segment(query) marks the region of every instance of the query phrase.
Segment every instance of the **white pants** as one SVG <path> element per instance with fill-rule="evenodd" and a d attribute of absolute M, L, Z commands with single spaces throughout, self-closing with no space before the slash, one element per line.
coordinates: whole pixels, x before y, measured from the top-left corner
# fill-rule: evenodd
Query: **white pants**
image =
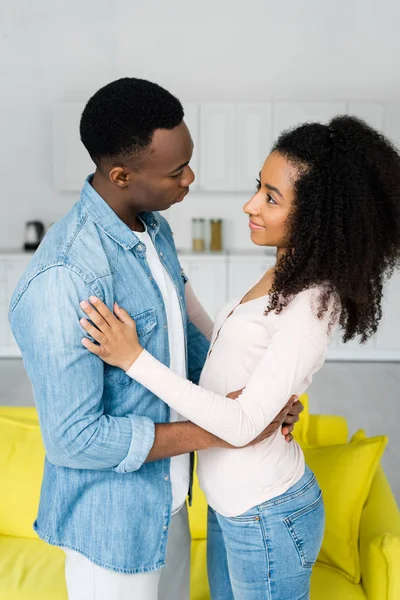
<path fill-rule="evenodd" d="M 188 516 L 186 504 L 182 509 L 171 518 L 166 555 L 166 567 L 160 570 L 148 573 L 134 574 L 122 574 L 97 566 L 75 551 L 63 548 L 66 555 L 66 561 L 65 565 L 68 600 L 189 600 L 190 554 L 190 535 L 188 523 Z"/>

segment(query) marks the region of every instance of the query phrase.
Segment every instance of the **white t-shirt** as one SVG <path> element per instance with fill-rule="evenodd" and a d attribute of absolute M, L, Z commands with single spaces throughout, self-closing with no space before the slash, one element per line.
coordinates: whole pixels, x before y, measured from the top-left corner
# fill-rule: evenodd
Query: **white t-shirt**
<path fill-rule="evenodd" d="M 186 361 L 185 338 L 181 311 L 176 289 L 168 273 L 161 262 L 150 236 L 144 223 L 145 232 L 133 231 L 146 248 L 146 259 L 153 277 L 160 290 L 164 303 L 167 319 L 170 360 L 170 369 L 177 375 L 186 378 Z M 190 454 L 185 454 L 171 458 L 170 474 L 173 498 L 172 505 L 172 513 L 178 511 L 184 503 L 188 492 L 190 479 Z M 187 421 L 171 407 L 170 412 L 170 422 Z"/>

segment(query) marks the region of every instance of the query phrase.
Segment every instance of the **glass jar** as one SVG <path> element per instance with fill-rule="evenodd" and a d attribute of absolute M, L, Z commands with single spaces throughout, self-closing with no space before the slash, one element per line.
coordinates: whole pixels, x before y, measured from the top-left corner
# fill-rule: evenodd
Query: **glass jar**
<path fill-rule="evenodd" d="M 210 250 L 214 252 L 220 252 L 223 250 L 222 231 L 223 227 L 222 226 L 222 219 L 211 219 L 210 221 L 211 235 Z"/>
<path fill-rule="evenodd" d="M 205 252 L 205 219 L 201 218 L 192 218 L 192 248 L 194 252 Z"/>

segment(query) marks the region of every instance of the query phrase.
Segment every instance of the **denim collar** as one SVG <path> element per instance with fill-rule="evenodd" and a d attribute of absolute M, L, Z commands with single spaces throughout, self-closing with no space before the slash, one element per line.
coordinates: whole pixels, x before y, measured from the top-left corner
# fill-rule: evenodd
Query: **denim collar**
<path fill-rule="evenodd" d="M 93 173 L 87 177 L 81 193 L 80 199 L 90 217 L 105 233 L 126 250 L 130 250 L 140 243 L 139 239 L 134 233 L 117 215 L 105 201 L 96 191 L 91 184 L 93 177 Z M 138 216 L 145 222 L 147 227 L 155 234 L 158 232 L 160 224 L 158 213 L 148 212 L 141 212 Z"/>

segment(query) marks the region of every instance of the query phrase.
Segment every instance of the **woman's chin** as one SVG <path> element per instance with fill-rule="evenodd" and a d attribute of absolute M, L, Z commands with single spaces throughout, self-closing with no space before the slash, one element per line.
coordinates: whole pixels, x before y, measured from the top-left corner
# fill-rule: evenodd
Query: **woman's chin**
<path fill-rule="evenodd" d="M 262 246 L 269 246 L 271 245 L 267 239 L 266 240 L 265 232 L 250 231 L 250 236 L 251 240 L 255 245 Z"/>

